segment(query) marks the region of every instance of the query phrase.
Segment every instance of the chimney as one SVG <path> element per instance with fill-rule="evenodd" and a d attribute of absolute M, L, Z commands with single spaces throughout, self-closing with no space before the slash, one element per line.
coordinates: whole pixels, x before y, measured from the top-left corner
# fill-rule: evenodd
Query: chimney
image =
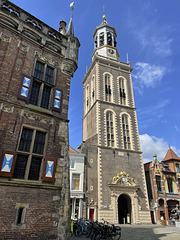
<path fill-rule="evenodd" d="M 66 34 L 66 22 L 62 20 L 61 22 L 60 20 L 59 26 L 60 24 L 59 31 L 62 35 L 64 35 Z"/>

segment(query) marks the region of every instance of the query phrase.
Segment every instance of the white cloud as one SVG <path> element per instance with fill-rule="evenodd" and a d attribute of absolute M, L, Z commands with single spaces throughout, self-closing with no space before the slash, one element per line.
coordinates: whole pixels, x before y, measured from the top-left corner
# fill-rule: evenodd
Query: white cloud
<path fill-rule="evenodd" d="M 162 138 L 158 138 L 154 136 L 150 136 L 147 134 L 142 134 L 144 135 L 140 135 L 140 139 L 141 149 L 143 153 L 143 159 L 144 163 L 148 162 L 153 160 L 153 155 L 156 154 L 157 154 L 158 161 L 159 161 L 163 160 L 169 148 L 169 146 L 167 142 Z M 180 150 L 176 149 L 176 147 L 172 146 L 171 145 L 171 149 L 178 155 L 180 154 Z"/>
<path fill-rule="evenodd" d="M 152 19 L 150 21 L 146 15 L 146 19 L 143 15 L 137 18 L 136 21 L 130 19 L 128 20 L 128 24 L 131 30 L 137 39 L 140 43 L 143 49 L 145 48 L 148 49 L 156 55 L 156 56 L 165 57 L 172 55 L 172 48 L 173 38 L 170 36 L 168 36 L 169 34 L 172 30 L 172 26 L 168 25 L 159 25 L 158 20 L 158 18 Z M 139 24 L 139 22 L 143 22 L 143 24 Z"/>
<path fill-rule="evenodd" d="M 154 87 L 160 82 L 164 75 L 166 71 L 165 67 L 156 65 L 150 65 L 149 63 L 141 62 L 137 62 L 135 65 L 135 73 L 133 74 L 134 82 L 134 86 L 141 94 L 145 86 L 147 88 Z"/>
<path fill-rule="evenodd" d="M 178 133 L 179 131 L 179 129 L 177 125 L 175 125 L 175 128 Z"/>

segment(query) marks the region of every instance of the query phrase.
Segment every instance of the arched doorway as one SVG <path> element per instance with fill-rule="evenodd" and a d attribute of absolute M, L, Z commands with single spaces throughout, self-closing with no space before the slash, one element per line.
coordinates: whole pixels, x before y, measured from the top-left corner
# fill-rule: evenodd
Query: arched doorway
<path fill-rule="evenodd" d="M 129 196 L 125 194 L 123 194 L 119 196 L 118 201 L 118 216 L 119 224 L 128 224 L 126 223 L 130 224 L 131 222 L 131 200 Z"/>
<path fill-rule="evenodd" d="M 160 221 L 162 216 L 165 220 L 164 204 L 164 200 L 162 199 L 161 199 L 159 201 L 159 208 L 160 214 L 159 219 Z"/>

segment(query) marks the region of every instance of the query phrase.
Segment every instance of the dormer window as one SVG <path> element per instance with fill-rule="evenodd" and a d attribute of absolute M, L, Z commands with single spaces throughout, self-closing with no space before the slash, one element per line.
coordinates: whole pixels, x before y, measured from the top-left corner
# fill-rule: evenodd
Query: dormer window
<path fill-rule="evenodd" d="M 98 45 L 103 46 L 104 44 L 104 33 L 100 33 L 99 40 L 100 38 L 100 44 Z"/>

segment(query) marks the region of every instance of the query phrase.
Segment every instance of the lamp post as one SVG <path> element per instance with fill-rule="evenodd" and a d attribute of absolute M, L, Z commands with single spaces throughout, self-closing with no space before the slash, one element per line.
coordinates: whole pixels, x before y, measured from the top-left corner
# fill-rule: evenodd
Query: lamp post
<path fill-rule="evenodd" d="M 156 221 L 156 225 L 158 222 L 158 213 L 157 215 L 158 204 L 156 202 L 154 205 L 155 209 Z"/>
<path fill-rule="evenodd" d="M 88 202 L 88 198 L 89 192 L 87 192 L 89 191 L 85 192 L 85 199 L 86 203 L 85 216 L 86 220 L 87 218 L 87 214 L 88 206 L 87 208 Z"/>

